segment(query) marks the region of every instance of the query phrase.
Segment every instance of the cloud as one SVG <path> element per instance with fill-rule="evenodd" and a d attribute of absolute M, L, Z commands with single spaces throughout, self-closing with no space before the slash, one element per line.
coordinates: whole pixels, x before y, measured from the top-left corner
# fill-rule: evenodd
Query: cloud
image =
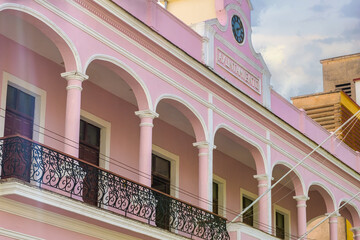
<path fill-rule="evenodd" d="M 299 1 L 277 0 L 267 1 L 267 5 L 260 5 L 264 0 L 253 0 L 254 11 L 253 22 L 255 17 L 256 25 L 253 24 L 253 34 L 252 38 L 255 49 L 262 54 L 269 68 L 272 75 L 271 83 L 278 92 L 288 99 L 292 96 L 301 95 L 322 91 L 322 68 L 319 60 L 323 59 L 343 55 L 360 52 L 360 20 L 358 15 L 354 16 L 353 9 L 359 6 L 359 0 L 344 0 L 340 1 L 330 0 Z"/>

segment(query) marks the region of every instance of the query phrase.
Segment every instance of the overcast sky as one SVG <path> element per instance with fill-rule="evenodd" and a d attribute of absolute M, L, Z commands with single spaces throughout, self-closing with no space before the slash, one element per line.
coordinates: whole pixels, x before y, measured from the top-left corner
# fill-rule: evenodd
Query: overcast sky
<path fill-rule="evenodd" d="M 308 94 L 322 91 L 322 66 L 319 61 L 322 59 L 360 52 L 360 0 L 251 0 L 254 9 L 252 12 L 252 40 L 256 51 L 261 53 L 272 75 L 271 80 L 271 84 L 275 90 L 288 99 L 293 96 Z"/>

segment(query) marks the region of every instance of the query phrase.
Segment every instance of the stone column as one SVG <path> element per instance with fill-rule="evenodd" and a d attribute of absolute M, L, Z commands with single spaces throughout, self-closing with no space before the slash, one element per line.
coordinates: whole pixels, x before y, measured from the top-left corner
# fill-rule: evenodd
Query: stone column
<path fill-rule="evenodd" d="M 331 216 L 329 218 L 329 226 L 330 236 L 330 240 L 337 240 L 338 238 L 338 219 L 337 221 L 338 216 L 341 216 L 337 213 L 333 213 L 335 214 L 331 214 Z M 325 214 L 328 215 L 330 214 Z"/>
<path fill-rule="evenodd" d="M 74 71 L 69 72 L 65 72 L 60 75 L 67 80 L 67 88 L 66 86 L 67 94 L 66 104 L 65 127 L 65 145 L 64 149 L 65 153 L 69 154 L 77 158 L 79 154 L 79 141 L 80 123 L 81 101 L 82 82 L 88 78 L 88 76 L 81 73 Z"/>
<path fill-rule="evenodd" d="M 268 208 L 271 206 L 268 206 L 267 195 L 272 193 L 270 191 L 269 193 L 261 198 L 260 199 L 258 203 L 259 209 L 259 229 L 265 232 L 270 233 L 271 233 L 271 226 L 268 225 L 269 221 Z M 265 173 L 260 175 L 254 175 L 254 178 L 258 180 L 258 195 L 260 196 L 267 190 L 268 186 L 268 177 Z"/>
<path fill-rule="evenodd" d="M 360 227 L 353 227 L 355 228 L 351 228 L 352 233 L 353 231 L 354 237 L 353 235 L 354 239 L 355 240 L 360 240 Z"/>
<path fill-rule="evenodd" d="M 151 110 L 141 110 L 134 113 L 141 119 L 140 128 L 140 135 L 139 158 L 139 182 L 144 185 L 151 187 L 151 182 L 152 160 L 152 137 L 153 123 L 153 119 L 159 116 L 157 113 Z"/>
<path fill-rule="evenodd" d="M 205 141 L 201 142 L 199 142 L 193 143 L 193 146 L 198 148 L 199 154 L 198 153 L 199 161 L 199 206 L 204 209 L 211 211 L 212 201 L 212 199 L 209 199 L 209 192 L 211 188 L 212 190 L 212 173 L 209 172 L 209 143 Z"/>
<path fill-rule="evenodd" d="M 297 219 L 298 229 L 298 236 L 300 237 L 304 235 L 306 233 L 307 225 L 306 209 L 307 205 L 306 206 L 306 201 L 310 198 L 304 195 L 299 195 L 301 196 L 296 196 L 292 197 L 297 201 L 297 213 L 298 221 Z M 305 237 L 304 239 L 306 239 Z"/>

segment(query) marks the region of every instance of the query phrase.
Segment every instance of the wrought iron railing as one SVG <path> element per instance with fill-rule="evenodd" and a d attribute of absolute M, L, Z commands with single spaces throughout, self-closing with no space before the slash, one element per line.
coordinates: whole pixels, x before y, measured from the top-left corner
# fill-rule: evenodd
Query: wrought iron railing
<path fill-rule="evenodd" d="M 145 221 L 149 224 L 165 229 L 175 231 L 185 236 L 206 239 L 226 240 L 230 239 L 226 229 L 226 219 L 205 210 L 196 207 L 162 193 L 90 164 L 62 153 L 51 148 L 19 136 L 14 136 L 0 139 L 1 179 L 13 177 L 29 182 L 46 189 L 55 191 L 76 199 L 100 207 L 106 206 L 107 209 L 134 219 Z"/>

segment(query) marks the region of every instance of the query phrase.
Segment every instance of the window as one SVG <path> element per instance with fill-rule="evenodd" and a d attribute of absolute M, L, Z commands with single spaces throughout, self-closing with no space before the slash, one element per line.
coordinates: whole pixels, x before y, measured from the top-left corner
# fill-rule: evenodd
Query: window
<path fill-rule="evenodd" d="M 5 120 L 5 127 L 4 136 L 12 135 L 15 134 L 19 134 L 32 139 L 33 135 L 34 110 L 35 106 L 35 98 L 32 96 L 16 88 L 9 85 L 7 89 L 6 109 Z"/>
<path fill-rule="evenodd" d="M 164 193 L 169 194 L 170 194 L 170 161 L 169 161 L 158 156 L 154 154 L 152 156 L 152 188 L 154 188 Z"/>
<path fill-rule="evenodd" d="M 349 83 L 342 83 L 344 84 L 339 84 L 335 85 L 335 89 L 338 90 L 342 91 L 348 95 L 350 98 L 351 96 L 351 84 Z"/>
<path fill-rule="evenodd" d="M 273 206 L 274 209 L 273 214 L 274 219 L 273 220 L 275 227 L 274 225 L 276 232 L 276 237 L 280 238 L 281 239 L 290 239 L 291 232 L 290 231 L 290 211 L 275 204 Z"/>
<path fill-rule="evenodd" d="M 221 216 L 226 217 L 226 180 L 216 175 L 213 175 L 213 203 L 212 201 L 213 207 L 213 212 Z"/>
<path fill-rule="evenodd" d="M 279 212 L 276 212 L 276 237 L 280 238 L 281 239 L 285 239 L 285 216 Z"/>
<path fill-rule="evenodd" d="M 100 137 L 100 128 L 97 127 L 83 120 L 80 120 L 80 135 L 79 154 L 79 158 L 84 160 L 95 165 L 99 165 L 99 159 Z"/>
<path fill-rule="evenodd" d="M 254 226 L 254 216 L 253 207 L 252 205 L 243 215 L 243 223 L 248 224 L 246 225 Z M 247 207 L 251 204 L 252 204 L 253 200 L 249 198 L 244 195 L 243 194 L 242 201 L 242 205 L 243 203 L 242 209 L 248 208 Z"/>
<path fill-rule="evenodd" d="M 219 184 L 218 184 L 215 182 L 213 182 L 213 202 L 212 200 L 213 204 L 213 211 L 215 214 L 219 214 Z"/>
<path fill-rule="evenodd" d="M 254 210 L 258 209 L 258 203 L 257 203 L 251 207 L 243 214 L 242 218 L 242 222 L 248 225 L 253 227 L 257 227 L 258 225 L 258 215 Z M 248 207 L 249 205 L 253 203 L 253 202 L 257 197 L 257 195 L 251 192 L 241 188 L 240 191 L 240 201 L 241 211 Z"/>

